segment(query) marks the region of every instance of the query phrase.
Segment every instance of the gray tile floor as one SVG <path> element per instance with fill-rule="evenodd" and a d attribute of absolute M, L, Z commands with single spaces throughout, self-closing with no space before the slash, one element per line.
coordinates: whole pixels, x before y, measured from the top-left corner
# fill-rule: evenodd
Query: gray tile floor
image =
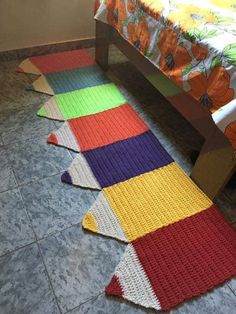
<path fill-rule="evenodd" d="M 81 221 L 85 213 L 96 198 L 97 192 L 68 186 L 60 182 L 60 175 L 69 165 L 74 155 L 65 149 L 45 144 L 47 136 L 51 131 L 60 126 L 60 123 L 36 117 L 36 113 L 41 104 L 48 99 L 48 96 L 26 91 L 25 87 L 33 81 L 34 76 L 14 73 L 20 60 L 0 61 L 0 314 L 48 314 L 69 313 L 74 314 L 153 313 L 114 298 L 106 298 L 103 293 L 103 288 L 108 281 L 126 247 L 119 242 L 84 232 L 81 227 Z M 149 124 L 159 139 L 175 159 L 189 173 L 191 169 L 190 151 L 200 147 L 202 138 L 178 115 L 161 95 L 150 86 L 116 49 L 112 48 L 110 58 L 112 64 L 110 74 L 128 99 Z M 236 313 L 236 280 L 233 279 L 204 296 L 195 299 L 180 306 L 170 313 L 208 313 L 221 314 Z M 217 201 L 227 220 L 236 226 L 236 192 L 226 188 Z"/>

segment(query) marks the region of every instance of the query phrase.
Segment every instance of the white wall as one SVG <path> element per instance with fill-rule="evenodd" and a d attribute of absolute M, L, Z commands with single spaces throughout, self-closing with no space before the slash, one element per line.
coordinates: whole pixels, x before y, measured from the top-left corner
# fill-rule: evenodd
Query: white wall
<path fill-rule="evenodd" d="M 0 0 L 0 51 L 4 51 L 41 45 L 52 43 L 68 41 L 87 38 L 94 37 L 93 4 L 95 0 Z"/>

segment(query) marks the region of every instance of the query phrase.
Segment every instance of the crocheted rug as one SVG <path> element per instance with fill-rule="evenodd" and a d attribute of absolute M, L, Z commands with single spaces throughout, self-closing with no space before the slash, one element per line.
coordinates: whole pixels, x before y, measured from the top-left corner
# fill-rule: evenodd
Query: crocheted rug
<path fill-rule="evenodd" d="M 115 295 L 149 308 L 169 310 L 181 302 L 206 292 L 236 274 L 236 232 L 224 219 L 215 205 L 193 182 L 175 162 L 143 121 L 127 102 L 115 85 L 111 83 L 94 63 L 93 58 L 84 50 L 30 58 L 20 65 L 22 71 L 39 74 L 45 74 L 32 84 L 35 90 L 55 94 L 39 111 L 38 115 L 57 120 L 68 120 L 48 137 L 48 143 L 66 147 L 80 153 L 62 177 L 62 182 L 101 190 L 97 199 L 85 216 L 82 223 L 84 228 L 98 234 L 102 234 L 128 243 L 125 253 L 105 291 L 107 295 Z"/>

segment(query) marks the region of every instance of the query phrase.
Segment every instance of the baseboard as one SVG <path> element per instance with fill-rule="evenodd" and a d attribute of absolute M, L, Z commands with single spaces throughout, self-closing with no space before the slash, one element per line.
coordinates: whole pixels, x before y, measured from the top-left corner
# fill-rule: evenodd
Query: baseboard
<path fill-rule="evenodd" d="M 67 50 L 72 50 L 77 49 L 94 47 L 95 45 L 95 38 L 87 38 L 85 39 L 56 43 L 38 46 L 34 47 L 19 49 L 1 52 L 0 53 L 0 61 L 13 60 L 18 59 L 22 59 L 33 56 L 51 53 L 59 52 Z"/>

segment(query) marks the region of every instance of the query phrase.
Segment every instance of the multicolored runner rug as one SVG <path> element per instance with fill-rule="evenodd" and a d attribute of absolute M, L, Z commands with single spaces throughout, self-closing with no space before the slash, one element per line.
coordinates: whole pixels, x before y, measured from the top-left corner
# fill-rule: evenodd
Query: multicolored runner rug
<path fill-rule="evenodd" d="M 169 310 L 181 302 L 206 292 L 236 274 L 236 232 L 224 219 L 210 199 L 203 193 L 174 161 L 144 122 L 127 102 L 118 89 L 101 71 L 85 50 L 32 58 L 23 62 L 20 67 L 25 71 L 37 71 L 44 74 L 33 85 L 33 89 L 55 95 L 39 110 L 38 115 L 57 120 L 68 120 L 48 137 L 48 143 L 66 147 L 80 153 L 62 177 L 62 182 L 100 190 L 98 197 L 84 218 L 82 224 L 85 229 L 114 238 L 128 243 L 127 249 L 110 282 L 105 290 L 107 295 L 115 295 L 149 308 Z"/>

